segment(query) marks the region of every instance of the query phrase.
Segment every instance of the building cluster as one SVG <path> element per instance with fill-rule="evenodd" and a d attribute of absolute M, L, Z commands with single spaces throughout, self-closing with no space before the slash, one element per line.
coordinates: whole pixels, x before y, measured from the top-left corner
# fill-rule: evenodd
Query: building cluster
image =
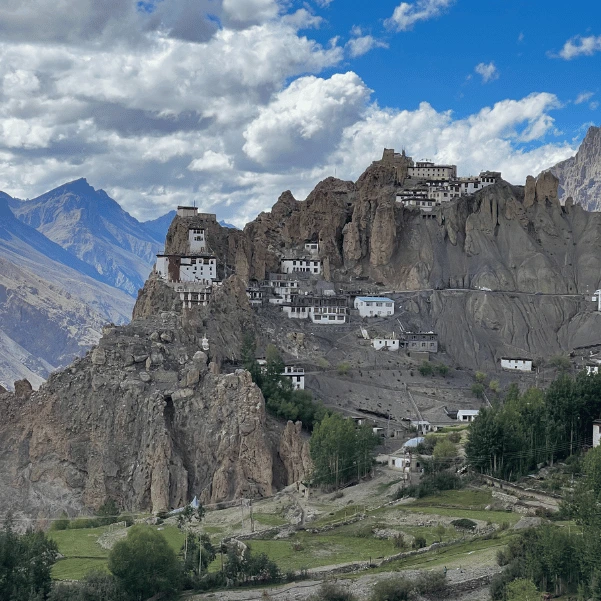
<path fill-rule="evenodd" d="M 431 213 L 435 206 L 462 196 L 472 194 L 485 187 L 493 184 L 501 179 L 501 172 L 483 171 L 477 176 L 457 177 L 457 165 L 443 164 L 438 164 L 426 159 L 416 162 L 403 151 L 399 154 L 392 149 L 385 149 L 381 160 L 374 162 L 395 167 L 397 188 L 396 201 L 404 205 L 419 207 L 423 213 Z"/>
<path fill-rule="evenodd" d="M 182 254 L 158 254 L 155 268 L 158 275 L 179 294 L 182 303 L 185 308 L 190 308 L 197 305 L 207 305 L 214 285 L 219 285 L 217 269 L 217 259 L 208 246 L 207 237 L 207 225 L 217 222 L 215 214 L 199 213 L 196 207 L 179 206 L 177 210 L 178 217 L 187 218 L 194 218 L 194 225 L 188 229 L 188 235 L 186 252 Z"/>

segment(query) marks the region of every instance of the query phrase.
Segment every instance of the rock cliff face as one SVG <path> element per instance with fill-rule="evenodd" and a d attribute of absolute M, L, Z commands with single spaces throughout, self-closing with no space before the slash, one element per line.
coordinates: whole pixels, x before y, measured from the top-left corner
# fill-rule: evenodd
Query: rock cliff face
<path fill-rule="evenodd" d="M 98 346 L 66 370 L 53 374 L 38 392 L 32 392 L 24 382 L 16 386 L 17 394 L 3 393 L 0 398 L 4 419 L 0 427 L 0 506 L 34 514 L 95 508 L 111 497 L 126 509 L 158 511 L 184 505 L 195 495 L 207 504 L 242 496 L 261 497 L 304 476 L 309 466 L 307 446 L 298 426 L 268 423 L 263 396 L 244 369 L 231 374 L 220 374 L 218 364 L 231 353 L 238 353 L 239 343 L 234 333 L 252 318 L 242 283 L 237 277 L 229 278 L 207 308 L 181 312 L 160 309 L 163 300 L 172 301 L 165 285 L 151 277 L 135 308 L 138 316 L 129 326 L 107 326 Z M 199 349 L 206 332 L 212 344 L 207 354 Z"/>
<path fill-rule="evenodd" d="M 243 238 L 238 231 L 232 246 L 237 247 L 237 263 L 247 264 L 249 277 L 260 279 L 269 271 L 277 271 L 280 257 L 303 249 L 305 241 L 319 241 L 326 278 L 346 283 L 353 277 L 366 277 L 397 289 L 488 288 L 492 290 L 551 293 L 583 293 L 597 289 L 601 264 L 601 215 L 587 212 L 570 202 L 562 207 L 558 199 L 558 181 L 550 172 L 543 173 L 537 179 L 529 178 L 525 188 L 502 182 L 433 210 L 434 219 L 425 219 L 418 210 L 395 203 L 395 172 L 393 167 L 380 163 L 371 166 L 355 184 L 329 178 L 319 184 L 306 201 L 296 201 L 288 191 L 282 195 L 269 214 L 261 214 L 245 228 Z"/>
<path fill-rule="evenodd" d="M 550 171 L 558 178 L 560 183 L 559 194 L 560 199 L 565 203 L 570 197 L 584 208 L 590 211 L 601 211 L 601 128 L 591 126 L 576 155 L 555 165 Z"/>

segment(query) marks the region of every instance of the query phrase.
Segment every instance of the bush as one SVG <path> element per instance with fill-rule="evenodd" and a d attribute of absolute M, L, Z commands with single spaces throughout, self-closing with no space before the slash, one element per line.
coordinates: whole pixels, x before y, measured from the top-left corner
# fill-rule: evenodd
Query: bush
<path fill-rule="evenodd" d="M 457 450 L 454 444 L 446 438 L 444 439 L 439 439 L 439 440 L 433 450 L 433 455 L 434 459 L 438 460 L 447 459 L 454 459 L 457 455 Z"/>
<path fill-rule="evenodd" d="M 422 376 L 430 376 L 434 373 L 434 369 L 430 362 L 426 361 L 423 361 L 421 365 L 419 366 L 418 370 Z"/>
<path fill-rule="evenodd" d="M 59 583 L 54 583 L 47 601 L 128 601 L 128 598 L 124 591 L 120 588 L 117 581 L 112 575 L 100 572 L 89 572 L 83 580 L 67 584 Z"/>
<path fill-rule="evenodd" d="M 493 392 L 498 394 L 500 390 L 500 384 L 499 380 L 494 379 L 496 380 L 491 380 L 489 383 L 489 389 Z"/>
<path fill-rule="evenodd" d="M 431 595 L 434 593 L 440 593 L 445 590 L 447 585 L 446 580 L 446 575 L 442 572 L 421 572 L 415 582 L 415 590 L 422 595 Z"/>
<path fill-rule="evenodd" d="M 452 443 L 456 444 L 460 442 L 461 440 L 461 436 L 460 432 L 452 432 L 447 435 L 447 439 Z"/>
<path fill-rule="evenodd" d="M 409 580 L 403 577 L 397 577 L 391 579 L 383 580 L 375 584 L 371 597 L 371 601 L 409 601 L 413 588 L 413 583 Z"/>
<path fill-rule="evenodd" d="M 402 533 L 398 533 L 400 534 L 396 534 L 393 538 L 393 544 L 395 548 L 402 551 L 406 549 L 407 549 L 408 545 Z"/>
<path fill-rule="evenodd" d="M 356 597 L 344 587 L 338 584 L 328 582 L 324 582 L 321 586 L 317 594 L 310 597 L 310 601 L 355 601 Z"/>
<path fill-rule="evenodd" d="M 486 373 L 479 371 L 477 371 L 474 376 L 477 383 L 483 384 L 487 381 L 487 377 Z"/>
<path fill-rule="evenodd" d="M 412 548 L 417 550 L 426 547 L 427 543 L 425 537 L 422 535 L 417 535 L 414 539 L 412 544 Z"/>
<path fill-rule="evenodd" d="M 348 363 L 344 362 L 342 363 L 341 363 L 337 366 L 337 370 L 339 375 L 347 375 L 350 369 L 350 365 Z"/>
<path fill-rule="evenodd" d="M 457 529 L 474 531 L 477 527 L 477 523 L 469 519 L 465 518 L 461 518 L 453 521 L 450 523 Z"/>
<path fill-rule="evenodd" d="M 446 365 L 441 363 L 437 363 L 439 364 L 436 364 L 435 368 L 438 374 L 443 377 L 447 375 L 449 371 L 449 367 Z"/>

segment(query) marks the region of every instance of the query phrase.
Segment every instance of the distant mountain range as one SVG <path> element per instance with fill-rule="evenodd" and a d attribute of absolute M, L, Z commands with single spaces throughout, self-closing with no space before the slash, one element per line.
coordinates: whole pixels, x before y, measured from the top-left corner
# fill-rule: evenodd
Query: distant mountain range
<path fill-rule="evenodd" d="M 151 221 L 140 222 L 126 212 L 102 190 L 96 190 L 83 178 L 61 186 L 32 200 L 23 201 L 0 192 L 0 385 L 11 389 L 15 380 L 27 377 L 36 387 L 55 369 L 66 365 L 98 341 L 103 325 L 111 322 L 121 324 L 129 321 L 138 289 L 142 287 L 152 268 L 156 253 L 163 248 L 165 237 L 175 211 Z"/>

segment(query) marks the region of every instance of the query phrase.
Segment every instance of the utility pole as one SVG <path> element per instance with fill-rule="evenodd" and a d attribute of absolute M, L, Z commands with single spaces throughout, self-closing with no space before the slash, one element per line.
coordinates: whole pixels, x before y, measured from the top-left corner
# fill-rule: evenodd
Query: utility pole
<path fill-rule="evenodd" d="M 202 566 L 202 539 L 200 534 L 199 537 L 199 567 L 198 569 L 199 573 L 199 577 L 201 576 Z"/>
<path fill-rule="evenodd" d="M 251 527 L 251 532 L 254 532 L 254 523 L 253 510 L 252 499 L 250 499 L 249 504 L 250 517 Z"/>

